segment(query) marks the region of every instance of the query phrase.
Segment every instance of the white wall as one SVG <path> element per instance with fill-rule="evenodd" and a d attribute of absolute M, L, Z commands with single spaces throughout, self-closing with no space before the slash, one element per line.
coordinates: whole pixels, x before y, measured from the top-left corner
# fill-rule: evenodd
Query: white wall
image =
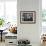
<path fill-rule="evenodd" d="M 32 44 L 35 43 L 36 43 L 36 46 L 37 46 L 37 42 L 38 44 L 38 46 L 39 46 L 40 40 L 41 28 L 40 30 L 41 26 L 41 7 L 42 5 L 41 4 L 42 0 L 18 0 L 17 3 L 17 10 L 18 22 L 18 39 L 29 39 Z M 36 23 L 34 24 L 20 24 L 20 11 L 36 11 Z"/>

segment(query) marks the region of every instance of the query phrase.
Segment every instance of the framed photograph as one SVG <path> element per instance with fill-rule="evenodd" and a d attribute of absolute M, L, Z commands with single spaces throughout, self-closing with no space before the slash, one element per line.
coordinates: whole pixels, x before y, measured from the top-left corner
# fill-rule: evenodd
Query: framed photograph
<path fill-rule="evenodd" d="M 20 23 L 25 24 L 32 24 L 36 23 L 36 12 L 34 11 L 20 11 Z"/>

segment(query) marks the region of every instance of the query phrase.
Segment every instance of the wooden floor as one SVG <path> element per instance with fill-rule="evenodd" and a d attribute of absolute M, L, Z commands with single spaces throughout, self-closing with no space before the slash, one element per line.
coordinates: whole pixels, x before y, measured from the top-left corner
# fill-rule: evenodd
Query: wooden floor
<path fill-rule="evenodd" d="M 0 42 L 0 46 L 5 46 L 5 42 L 3 41 L 4 42 Z"/>

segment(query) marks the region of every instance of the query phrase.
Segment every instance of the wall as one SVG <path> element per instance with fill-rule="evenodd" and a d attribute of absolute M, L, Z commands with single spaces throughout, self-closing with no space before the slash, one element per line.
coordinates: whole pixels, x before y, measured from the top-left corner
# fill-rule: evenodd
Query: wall
<path fill-rule="evenodd" d="M 40 40 L 41 28 L 41 7 L 42 5 L 41 4 L 42 0 L 18 0 L 17 3 L 17 10 L 18 22 L 18 39 L 29 39 L 32 44 L 35 46 L 39 46 L 40 45 L 39 42 L 40 44 Z M 34 24 L 20 24 L 20 11 L 36 11 L 36 23 Z M 35 44 L 36 45 L 34 45 L 34 44 Z"/>

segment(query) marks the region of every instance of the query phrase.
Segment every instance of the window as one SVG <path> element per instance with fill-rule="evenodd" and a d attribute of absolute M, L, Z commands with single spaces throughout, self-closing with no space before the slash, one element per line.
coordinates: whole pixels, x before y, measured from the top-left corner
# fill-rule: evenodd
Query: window
<path fill-rule="evenodd" d="M 46 0 L 42 0 L 42 26 L 46 26 Z"/>
<path fill-rule="evenodd" d="M 17 0 L 11 1 L 12 0 L 8 1 L 10 0 L 6 0 L 4 1 L 0 1 L 0 17 L 4 19 L 5 19 L 6 23 L 9 22 L 13 24 L 16 24 L 17 27 Z"/>
<path fill-rule="evenodd" d="M 42 0 L 42 15 L 43 21 L 46 21 L 46 0 Z"/>
<path fill-rule="evenodd" d="M 4 2 L 1 2 L 0 0 L 0 17 L 4 16 Z"/>
<path fill-rule="evenodd" d="M 46 0 L 42 0 L 42 32 L 45 33 L 46 33 Z"/>

